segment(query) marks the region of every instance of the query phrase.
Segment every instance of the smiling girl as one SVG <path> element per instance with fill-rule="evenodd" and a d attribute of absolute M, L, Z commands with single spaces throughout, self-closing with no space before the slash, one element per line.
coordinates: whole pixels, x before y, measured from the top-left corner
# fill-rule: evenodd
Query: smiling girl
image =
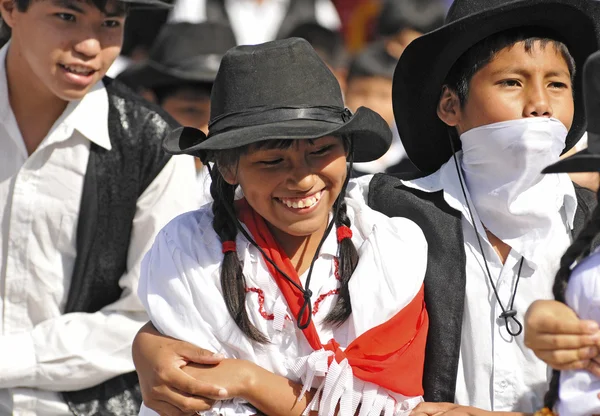
<path fill-rule="evenodd" d="M 195 129 L 179 129 L 164 145 L 169 152 L 199 155 L 205 164 L 213 163 L 211 192 L 216 202 L 175 219 L 159 234 L 143 265 L 139 294 L 155 327 L 165 334 L 222 354 L 227 358 L 213 367 L 188 365 L 184 370 L 203 381 L 221 387 L 221 400 L 206 414 L 247 415 L 259 413 L 274 415 L 324 414 L 405 415 L 421 401 L 423 364 L 428 318 L 422 297 L 428 247 L 420 228 L 404 218 L 391 219 L 366 207 L 362 192 L 348 180 L 352 162 L 378 159 L 389 147 L 391 134 L 384 120 L 369 109 L 361 108 L 353 115 L 343 107 L 341 93 L 335 78 L 305 40 L 290 39 L 261 45 L 236 47 L 225 55 L 214 85 L 208 139 Z M 239 185 L 244 198 L 233 198 Z M 144 407 L 141 414 L 153 413 Z"/>

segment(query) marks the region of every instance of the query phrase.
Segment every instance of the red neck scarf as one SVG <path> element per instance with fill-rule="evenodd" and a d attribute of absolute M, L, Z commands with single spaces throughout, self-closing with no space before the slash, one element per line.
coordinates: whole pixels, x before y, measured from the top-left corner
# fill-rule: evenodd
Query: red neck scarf
<path fill-rule="evenodd" d="M 428 327 L 428 317 L 425 307 L 423 286 L 412 301 L 388 321 L 367 331 L 357 338 L 343 351 L 339 348 L 339 344 L 333 339 L 323 346 L 312 320 L 303 333 L 306 339 L 315 351 L 323 348 L 334 352 L 336 361 L 341 362 L 345 357 L 351 366 L 356 377 L 366 382 L 370 382 L 388 390 L 410 397 L 423 395 L 422 381 L 425 349 Z M 254 211 L 245 200 L 238 201 L 238 217 L 246 225 L 255 241 L 264 252 L 289 278 L 302 287 L 299 277 L 289 258 L 274 238 L 262 217 Z M 283 295 L 293 315 L 296 320 L 304 302 L 303 293 L 278 272 L 276 268 L 265 260 L 265 264 Z M 305 322 L 304 316 L 301 322 Z"/>

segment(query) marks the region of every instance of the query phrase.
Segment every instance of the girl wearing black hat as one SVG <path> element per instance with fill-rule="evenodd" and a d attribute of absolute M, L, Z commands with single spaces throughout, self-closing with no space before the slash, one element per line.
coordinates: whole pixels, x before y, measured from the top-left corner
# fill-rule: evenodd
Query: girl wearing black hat
<path fill-rule="evenodd" d="M 339 83 L 307 42 L 299 38 L 234 48 L 225 55 L 214 84 L 208 137 L 191 127 L 177 130 L 163 145 L 168 152 L 198 155 L 211 169 L 211 192 L 215 202 L 172 221 L 158 236 L 143 265 L 139 293 L 153 323 L 164 335 L 187 341 L 228 357 L 213 368 L 186 368 L 192 375 L 222 388 L 212 412 L 224 415 L 264 413 L 270 415 L 319 414 L 326 415 L 343 414 L 386 415 L 404 415 L 421 401 L 421 381 L 428 320 L 423 298 L 423 279 L 426 263 L 426 243 L 419 228 L 404 218 L 391 219 L 366 207 L 362 191 L 348 181 L 352 162 L 377 159 L 388 149 L 392 135 L 384 120 L 368 108 L 359 108 L 354 115 L 344 108 Z M 245 197 L 237 200 L 234 195 L 239 185 Z M 153 412 L 144 407 L 142 415 Z"/>

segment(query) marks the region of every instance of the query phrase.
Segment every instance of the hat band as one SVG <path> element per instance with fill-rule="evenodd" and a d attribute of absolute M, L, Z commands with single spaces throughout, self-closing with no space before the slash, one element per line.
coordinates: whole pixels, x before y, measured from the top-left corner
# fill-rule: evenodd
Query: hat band
<path fill-rule="evenodd" d="M 327 122 L 342 125 L 348 121 L 352 116 L 351 112 L 348 108 L 334 107 L 324 107 L 294 108 L 289 107 L 267 108 L 256 108 L 249 111 L 226 114 L 216 118 L 209 123 L 209 137 L 232 129 L 269 124 L 286 121 L 301 120 L 309 120 Z"/>

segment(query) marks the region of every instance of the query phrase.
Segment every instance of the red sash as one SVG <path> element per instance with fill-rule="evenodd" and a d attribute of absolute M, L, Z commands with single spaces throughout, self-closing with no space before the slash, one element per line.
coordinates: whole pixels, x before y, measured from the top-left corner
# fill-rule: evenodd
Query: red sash
<path fill-rule="evenodd" d="M 325 345 L 321 344 L 319 336 L 312 321 L 303 332 L 308 342 L 315 351 L 323 348 L 334 352 L 336 361 L 340 362 L 347 358 L 355 376 L 363 381 L 372 383 L 391 391 L 410 397 L 423 395 L 422 383 L 425 349 L 429 319 L 425 307 L 423 285 L 420 290 L 411 302 L 386 322 L 369 330 L 358 337 L 343 351 L 339 348 L 339 344 L 333 339 Z M 284 273 L 301 287 L 302 285 L 298 275 L 290 260 L 272 235 L 263 218 L 254 211 L 245 200 L 241 200 L 237 206 L 239 219 L 246 225 L 257 244 Z M 304 301 L 302 293 L 278 272 L 269 262 L 264 261 L 283 295 L 293 315 L 297 318 Z"/>

